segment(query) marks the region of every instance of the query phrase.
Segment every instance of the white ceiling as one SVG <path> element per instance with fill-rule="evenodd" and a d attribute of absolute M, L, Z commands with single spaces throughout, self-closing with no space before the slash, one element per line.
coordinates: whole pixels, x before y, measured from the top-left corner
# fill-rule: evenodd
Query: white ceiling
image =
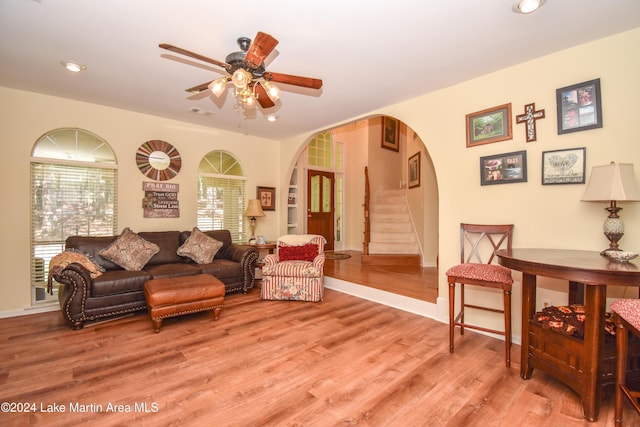
<path fill-rule="evenodd" d="M 512 11 L 513 0 L 322 0 L 285 0 L 230 2 L 211 0 L 0 0 L 0 86 L 54 95 L 279 140 L 363 116 L 368 112 L 553 52 L 640 26 L 640 0 L 548 0 L 541 10 L 529 15 L 518 15 Z M 168 43 L 223 61 L 228 53 L 239 50 L 235 39 L 241 36 L 254 37 L 257 31 L 267 32 L 280 41 L 275 52 L 266 59 L 266 70 L 322 79 L 325 84 L 319 92 L 283 85 L 276 123 L 270 123 L 259 109 L 253 118 L 244 119 L 235 111 L 232 97 L 217 99 L 208 92 L 193 96 L 183 90 L 218 77 L 224 73 L 217 67 L 181 57 L 159 48 L 158 43 Z M 69 59 L 85 64 L 88 70 L 76 76 L 61 67 L 60 61 Z M 208 116 L 188 111 L 194 107 L 214 113 Z"/>

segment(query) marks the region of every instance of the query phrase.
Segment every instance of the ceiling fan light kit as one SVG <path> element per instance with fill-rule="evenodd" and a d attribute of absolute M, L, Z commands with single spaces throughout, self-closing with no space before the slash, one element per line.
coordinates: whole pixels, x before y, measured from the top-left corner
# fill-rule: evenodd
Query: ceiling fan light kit
<path fill-rule="evenodd" d="M 323 81 L 319 79 L 269 72 L 265 70 L 264 60 L 275 48 L 278 43 L 276 39 L 266 33 L 258 32 L 254 41 L 244 36 L 237 39 L 241 51 L 233 52 L 227 56 L 223 62 L 165 43 L 161 43 L 158 47 L 221 67 L 230 75 L 187 89 L 187 91 L 196 93 L 209 89 L 217 98 L 223 94 L 229 82 L 233 83 L 237 105 L 246 108 L 254 108 L 257 103 L 263 109 L 273 108 L 280 95 L 280 90 L 273 82 L 281 83 L 314 89 L 320 89 Z"/>

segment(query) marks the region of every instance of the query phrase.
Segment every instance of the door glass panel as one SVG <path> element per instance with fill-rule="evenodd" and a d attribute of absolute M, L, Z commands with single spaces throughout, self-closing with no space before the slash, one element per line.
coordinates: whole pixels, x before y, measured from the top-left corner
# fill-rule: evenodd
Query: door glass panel
<path fill-rule="evenodd" d="M 323 188 L 322 191 L 322 211 L 326 213 L 331 212 L 331 179 L 323 176 L 322 179 Z"/>
<path fill-rule="evenodd" d="M 320 176 L 311 176 L 310 191 L 310 204 L 311 212 L 320 212 Z"/>

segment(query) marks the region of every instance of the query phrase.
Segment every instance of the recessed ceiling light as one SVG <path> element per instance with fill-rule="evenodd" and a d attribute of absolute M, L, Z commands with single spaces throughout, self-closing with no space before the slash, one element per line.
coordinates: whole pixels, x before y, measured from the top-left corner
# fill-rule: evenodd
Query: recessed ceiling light
<path fill-rule="evenodd" d="M 273 115 L 269 115 L 265 118 L 270 122 L 274 122 L 277 121 L 277 116 Z"/>
<path fill-rule="evenodd" d="M 79 73 L 80 72 L 86 70 L 86 66 L 85 66 L 73 61 L 61 61 L 60 63 L 68 70 L 75 73 Z"/>
<path fill-rule="evenodd" d="M 524 14 L 528 14 L 533 12 L 540 8 L 547 0 L 516 0 L 513 5 L 512 8 L 514 12 Z"/>

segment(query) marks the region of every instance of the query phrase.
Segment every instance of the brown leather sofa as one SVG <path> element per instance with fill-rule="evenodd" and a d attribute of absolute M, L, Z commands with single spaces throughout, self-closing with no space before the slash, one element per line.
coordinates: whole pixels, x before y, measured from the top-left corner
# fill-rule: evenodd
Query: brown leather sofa
<path fill-rule="evenodd" d="M 118 236 L 101 237 L 71 236 L 66 241 L 66 249 L 72 249 L 88 255 L 106 271 L 92 280 L 90 273 L 80 263 L 72 263 L 52 276 L 60 284 L 59 301 L 63 316 L 74 330 L 84 327 L 84 322 L 145 309 L 144 284 L 148 279 L 174 277 L 206 273 L 211 274 L 224 283 L 226 293 L 239 292 L 247 293 L 254 286 L 255 266 L 259 252 L 254 248 L 233 244 L 229 230 L 212 230 L 204 233 L 223 243 L 210 264 L 197 264 L 188 258 L 177 255 L 177 250 L 189 237 L 191 231 L 138 232 L 140 237 L 159 246 L 161 250 L 150 259 L 141 271 L 128 271 L 100 256 L 99 251 L 109 246 Z"/>

